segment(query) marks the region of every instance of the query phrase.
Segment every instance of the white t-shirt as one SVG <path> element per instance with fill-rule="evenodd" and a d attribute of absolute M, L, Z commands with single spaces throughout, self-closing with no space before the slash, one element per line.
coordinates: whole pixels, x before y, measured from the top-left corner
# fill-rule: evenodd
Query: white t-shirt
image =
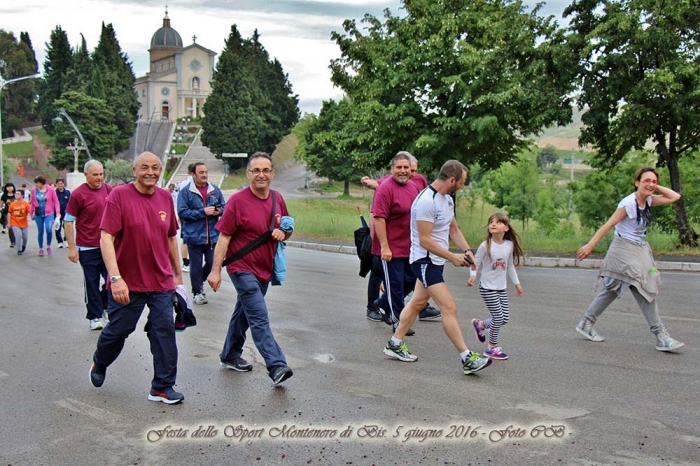
<path fill-rule="evenodd" d="M 506 273 L 510 278 L 512 283 L 517 286 L 520 282 L 514 265 L 513 256 L 513 243 L 509 240 L 505 240 L 501 245 L 491 240 L 490 257 L 487 254 L 486 241 L 482 242 L 477 250 L 475 257 L 477 266 L 477 270 L 481 268 L 480 286 L 489 290 L 505 290 L 507 287 Z M 470 270 L 470 275 L 475 275 L 477 271 Z"/>
<path fill-rule="evenodd" d="M 444 258 L 430 253 L 420 245 L 417 224 L 418 220 L 433 223 L 433 227 L 431 237 L 441 246 L 446 249 L 449 249 L 449 231 L 451 223 L 454 217 L 454 201 L 450 195 L 443 195 L 438 192 L 430 185 L 418 194 L 411 207 L 411 248 L 409 262 L 412 263 L 429 255 L 431 262 L 435 265 L 443 265 L 446 261 Z"/>
<path fill-rule="evenodd" d="M 646 231 L 652 220 L 650 207 L 652 202 L 652 196 L 647 198 L 645 208 L 639 208 L 634 192 L 623 199 L 618 205 L 618 209 L 624 206 L 626 213 L 626 217 L 615 225 L 615 235 L 642 244 L 646 244 Z"/>

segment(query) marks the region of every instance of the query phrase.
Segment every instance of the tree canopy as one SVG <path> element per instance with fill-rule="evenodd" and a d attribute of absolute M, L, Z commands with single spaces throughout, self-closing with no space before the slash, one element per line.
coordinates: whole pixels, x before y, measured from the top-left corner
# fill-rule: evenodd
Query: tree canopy
<path fill-rule="evenodd" d="M 251 154 L 257 151 L 272 153 L 277 145 L 299 119 L 298 97 L 292 94 L 292 87 L 278 60 L 271 61 L 267 52 L 259 41 L 258 31 L 249 39 L 244 40 L 234 23 L 211 80 L 212 90 L 203 107 L 204 112 L 202 142 L 218 157 L 227 152 L 242 152 Z"/>
<path fill-rule="evenodd" d="M 324 101 L 318 117 L 314 115 L 306 115 L 295 128 L 293 132 L 298 141 L 296 155 L 307 163 L 307 167 L 320 176 L 327 177 L 331 180 L 344 181 L 344 194 L 349 195 L 349 182 L 353 179 L 359 179 L 365 172 L 356 166 L 352 158 L 348 155 L 353 149 L 354 139 L 349 137 L 348 126 L 351 110 L 351 104 L 346 100 L 337 101 Z"/>
<path fill-rule="evenodd" d="M 429 168 L 437 168 L 447 159 L 458 159 L 468 164 L 477 163 L 488 170 L 513 159 L 530 143 L 525 137 L 555 123 L 566 124 L 571 118 L 569 94 L 571 87 L 562 32 L 557 27 L 552 17 L 538 17 L 539 6 L 528 12 L 520 1 L 500 0 L 403 0 L 404 15 L 394 16 L 386 9 L 383 22 L 369 14 L 364 17 L 365 31 L 353 20 L 344 21 L 345 34 L 333 33 L 332 37 L 339 45 L 342 56 L 331 64 L 333 82 L 345 91 L 355 109 L 355 119 L 363 123 L 366 129 L 359 142 L 362 149 L 355 156 L 377 166 L 385 164 L 400 149 L 410 150 Z"/>
<path fill-rule="evenodd" d="M 35 107 L 34 100 L 36 93 L 36 83 L 34 79 L 28 79 L 15 82 L 5 87 L 2 91 L 2 138 L 12 136 L 14 130 L 20 130 L 24 121 L 34 115 Z M 22 32 L 18 41 L 13 33 L 0 30 L 0 74 L 5 80 L 31 75 L 37 73 L 36 61 L 29 37 L 27 33 Z"/>

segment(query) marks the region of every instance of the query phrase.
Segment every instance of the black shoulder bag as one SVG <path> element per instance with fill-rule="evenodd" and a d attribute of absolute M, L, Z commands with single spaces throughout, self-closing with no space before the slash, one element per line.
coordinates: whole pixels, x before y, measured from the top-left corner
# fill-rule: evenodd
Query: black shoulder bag
<path fill-rule="evenodd" d="M 269 240 L 274 227 L 276 208 L 276 200 L 277 196 L 275 191 L 271 190 L 271 195 L 273 196 L 270 223 L 269 229 L 246 245 L 226 258 L 222 264 L 222 268 L 233 262 L 240 259 L 246 255 L 259 247 Z"/>

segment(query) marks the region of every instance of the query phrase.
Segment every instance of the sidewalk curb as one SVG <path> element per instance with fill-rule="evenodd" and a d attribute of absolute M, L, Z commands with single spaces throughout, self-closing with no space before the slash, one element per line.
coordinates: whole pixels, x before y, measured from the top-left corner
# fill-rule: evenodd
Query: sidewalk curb
<path fill-rule="evenodd" d="M 523 265 L 535 267 L 564 268 L 575 268 L 596 269 L 600 268 L 603 259 L 587 259 L 581 262 L 571 258 L 541 257 L 525 257 Z M 350 246 L 316 243 L 293 241 L 286 241 L 287 245 L 293 247 L 312 250 L 345 254 L 356 255 L 356 247 Z M 658 270 L 671 271 L 696 272 L 700 272 L 700 263 L 658 261 L 656 264 Z"/>

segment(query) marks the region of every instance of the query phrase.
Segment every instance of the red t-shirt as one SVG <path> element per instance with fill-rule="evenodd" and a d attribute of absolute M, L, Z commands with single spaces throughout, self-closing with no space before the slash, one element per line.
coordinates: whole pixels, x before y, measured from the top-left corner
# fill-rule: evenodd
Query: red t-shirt
<path fill-rule="evenodd" d="M 169 238 L 176 235 L 178 227 L 172 197 L 167 190 L 158 187 L 152 195 L 141 194 L 131 182 L 114 188 L 107 201 L 100 228 L 115 237 L 114 241 L 116 257 L 120 272 L 130 291 L 141 292 L 167 291 L 175 289 L 172 267 L 169 257 Z"/>
<path fill-rule="evenodd" d="M 375 193 L 372 206 L 372 211 L 375 218 L 382 218 L 386 220 L 386 227 L 387 239 L 393 258 L 409 258 L 411 243 L 410 235 L 411 205 L 420 191 L 417 183 L 408 182 L 403 186 L 391 178 L 380 184 Z M 381 255 L 381 245 L 378 237 L 375 233 L 372 244 L 372 254 Z"/>
<path fill-rule="evenodd" d="M 65 212 L 75 217 L 76 246 L 87 247 L 100 247 L 100 225 L 109 193 L 113 188 L 104 182 L 99 189 L 91 189 L 87 184 L 83 184 L 77 188 L 72 192 Z"/>
<path fill-rule="evenodd" d="M 281 216 L 289 216 L 286 205 L 281 195 L 270 190 L 270 196 L 266 199 L 260 199 L 248 188 L 236 192 L 226 204 L 221 218 L 215 227 L 220 233 L 231 237 L 226 256 L 229 256 L 246 245 L 269 229 L 272 205 L 272 195 L 276 194 L 277 200 L 274 227 L 279 228 L 281 220 Z M 272 239 L 242 258 L 229 264 L 226 269 L 228 273 L 243 271 L 252 273 L 262 282 L 269 282 L 273 269 L 273 262 L 278 242 Z"/>

